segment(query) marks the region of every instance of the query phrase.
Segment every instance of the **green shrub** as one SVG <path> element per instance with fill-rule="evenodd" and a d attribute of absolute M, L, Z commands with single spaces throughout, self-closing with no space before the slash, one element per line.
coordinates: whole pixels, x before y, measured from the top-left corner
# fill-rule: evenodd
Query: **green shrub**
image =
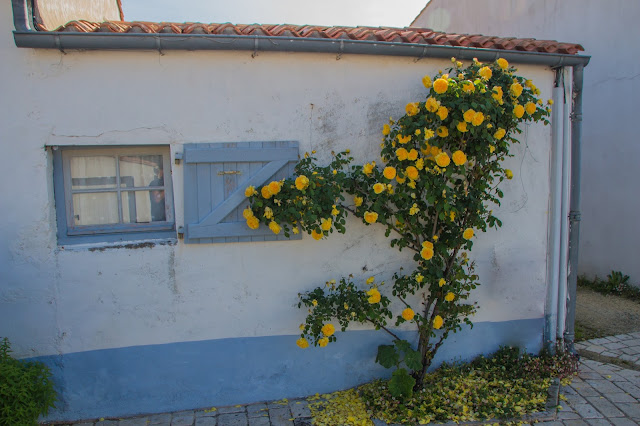
<path fill-rule="evenodd" d="M 46 415 L 49 409 L 54 407 L 56 396 L 51 379 L 51 373 L 47 366 L 40 362 L 27 362 L 14 359 L 11 355 L 10 343 L 6 337 L 0 341 L 0 425 L 4 426 L 29 425 L 36 425 L 39 415 Z"/>
<path fill-rule="evenodd" d="M 617 295 L 636 300 L 640 300 L 640 289 L 630 284 L 629 283 L 630 277 L 619 271 L 611 271 L 611 273 L 607 275 L 607 280 L 604 280 L 596 276 L 592 280 L 583 275 L 578 277 L 578 286 L 585 287 L 606 295 Z"/>

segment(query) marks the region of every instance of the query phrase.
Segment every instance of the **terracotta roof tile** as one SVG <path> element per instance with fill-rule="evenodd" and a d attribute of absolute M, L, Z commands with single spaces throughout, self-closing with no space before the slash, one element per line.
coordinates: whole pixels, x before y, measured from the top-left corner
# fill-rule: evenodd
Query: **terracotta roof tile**
<path fill-rule="evenodd" d="M 79 20 L 70 22 L 54 30 L 58 32 L 80 32 L 84 33 L 99 32 L 126 33 L 163 33 L 186 34 L 204 34 L 306 38 L 323 38 L 351 40 L 359 40 L 415 44 L 443 45 L 476 48 L 567 54 L 576 54 L 584 49 L 580 44 L 564 43 L 551 40 L 538 40 L 530 38 L 508 38 L 489 36 L 435 32 L 429 29 L 412 27 L 403 28 L 369 27 L 312 26 L 306 25 L 302 26 L 285 24 L 281 25 L 262 25 L 256 24 L 248 25 L 224 23 L 205 24 L 201 23 L 137 22 L 111 21 L 98 23 Z M 48 31 L 42 25 L 37 24 L 38 31 Z"/>

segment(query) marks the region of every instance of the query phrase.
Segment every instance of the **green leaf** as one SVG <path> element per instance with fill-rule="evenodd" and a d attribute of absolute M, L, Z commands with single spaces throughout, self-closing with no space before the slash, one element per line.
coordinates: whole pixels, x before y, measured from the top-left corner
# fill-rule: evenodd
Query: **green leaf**
<path fill-rule="evenodd" d="M 395 343 L 395 345 L 398 349 L 399 350 L 406 353 L 407 351 L 411 350 L 411 347 L 409 342 L 405 340 L 397 340 L 393 343 Z"/>
<path fill-rule="evenodd" d="M 390 368 L 399 364 L 399 355 L 394 346 L 392 345 L 380 345 L 378 348 L 378 352 L 376 357 L 376 361 L 381 365 L 386 368 Z"/>
<path fill-rule="evenodd" d="M 414 350 L 410 348 L 405 352 L 405 357 L 404 361 L 408 368 L 414 371 L 416 371 L 422 368 L 421 356 L 420 352 Z"/>
<path fill-rule="evenodd" d="M 400 368 L 392 373 L 392 377 L 389 382 L 389 390 L 392 396 L 399 398 L 411 398 L 413 393 L 413 388 L 415 385 L 415 379 L 409 375 L 406 369 Z"/>

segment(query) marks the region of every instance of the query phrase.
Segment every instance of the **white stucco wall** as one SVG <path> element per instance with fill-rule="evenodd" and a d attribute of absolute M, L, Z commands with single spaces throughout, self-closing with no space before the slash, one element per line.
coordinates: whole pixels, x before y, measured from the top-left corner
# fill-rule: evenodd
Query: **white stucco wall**
<path fill-rule="evenodd" d="M 447 66 L 448 61 L 372 56 L 342 56 L 318 54 L 261 53 L 253 59 L 250 52 L 66 52 L 16 48 L 8 28 L 12 28 L 10 4 L 0 4 L 1 93 L 0 136 L 5 152 L 0 158 L 0 189 L 4 200 L 0 205 L 0 336 L 9 336 L 18 357 L 37 356 L 140 345 L 237 337 L 296 335 L 305 313 L 296 307 L 297 293 L 350 273 L 363 279 L 371 275 L 387 280 L 402 265 L 412 265 L 411 254 L 390 249 L 381 229 L 350 220 L 347 233 L 318 242 L 307 236 L 302 241 L 189 245 L 178 243 L 137 249 L 106 248 L 102 245 L 57 247 L 56 238 L 51 153 L 44 147 L 59 145 L 169 144 L 173 153 L 182 150 L 182 143 L 285 140 L 299 140 L 301 153 L 315 149 L 325 161 L 330 151 L 350 148 L 359 161 L 378 159 L 380 128 L 389 116 L 400 117 L 406 103 L 424 97 L 420 78 Z M 482 307 L 473 321 L 506 321 L 544 317 L 549 183 L 550 127 L 528 126 L 507 165 L 517 176 L 504 184 L 506 196 L 497 214 L 504 222 L 503 228 L 480 235 L 473 251 L 483 285 L 475 294 Z M 544 67 L 522 66 L 519 71 L 536 82 L 545 98 L 550 98 L 553 73 Z M 177 225 L 183 225 L 182 166 L 172 165 Z"/>
<path fill-rule="evenodd" d="M 635 196 L 640 175 L 640 147 L 635 126 L 635 103 L 640 94 L 640 64 L 637 60 L 639 47 L 633 42 L 640 38 L 640 3 L 621 0 L 605 2 L 596 0 L 460 0 L 455 1 L 431 0 L 429 6 L 412 25 L 428 27 L 439 31 L 519 37 L 529 37 L 579 43 L 585 48 L 584 54 L 593 56 L 584 73 L 582 152 L 581 209 L 579 274 L 604 277 L 612 270 L 620 270 L 629 275 L 633 284 L 640 285 L 640 264 L 636 259 L 635 250 L 638 231 L 636 216 L 640 206 L 640 199 Z"/>

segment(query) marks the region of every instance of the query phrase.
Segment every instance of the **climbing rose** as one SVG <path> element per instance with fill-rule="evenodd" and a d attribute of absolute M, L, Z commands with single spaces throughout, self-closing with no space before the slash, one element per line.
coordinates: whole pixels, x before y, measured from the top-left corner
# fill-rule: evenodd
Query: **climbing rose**
<path fill-rule="evenodd" d="M 448 116 L 448 109 L 445 107 L 439 107 L 437 111 L 437 115 L 439 116 L 440 120 L 445 120 Z"/>
<path fill-rule="evenodd" d="M 272 196 L 272 193 L 270 191 L 268 186 L 265 186 L 261 188 L 261 194 L 263 198 L 268 199 Z"/>
<path fill-rule="evenodd" d="M 314 229 L 311 234 L 312 238 L 316 240 L 319 240 L 323 238 L 323 233 L 321 232 L 316 232 L 318 231 Z"/>
<path fill-rule="evenodd" d="M 425 103 L 425 108 L 430 112 L 436 112 L 438 111 L 441 103 L 434 98 L 430 96 Z"/>
<path fill-rule="evenodd" d="M 269 224 L 269 229 L 275 234 L 279 234 L 281 230 L 281 228 L 275 221 L 271 221 Z"/>
<path fill-rule="evenodd" d="M 378 194 L 382 193 L 385 189 L 386 188 L 384 184 L 380 183 L 377 183 L 373 185 L 373 189 L 376 194 Z"/>
<path fill-rule="evenodd" d="M 505 70 L 507 69 L 509 65 L 507 60 L 503 58 L 499 58 L 497 61 L 498 66 L 502 69 Z"/>
<path fill-rule="evenodd" d="M 495 138 L 499 140 L 503 138 L 504 137 L 506 133 L 505 129 L 501 128 L 497 128 L 499 129 L 494 133 L 494 138 Z"/>
<path fill-rule="evenodd" d="M 407 308 L 403 310 L 401 316 L 407 321 L 409 321 L 413 319 L 415 315 L 414 311 L 410 308 Z"/>
<path fill-rule="evenodd" d="M 296 188 L 301 191 L 307 188 L 309 184 L 309 180 L 305 175 L 301 175 L 296 178 L 295 183 Z"/>
<path fill-rule="evenodd" d="M 484 120 L 484 114 L 481 112 L 476 112 L 471 122 L 473 126 L 479 126 Z"/>
<path fill-rule="evenodd" d="M 472 228 L 466 228 L 463 233 L 463 238 L 467 240 L 469 240 L 474 236 L 474 232 Z"/>
<path fill-rule="evenodd" d="M 420 253 L 421 257 L 425 260 L 429 260 L 433 257 L 434 253 L 433 249 L 428 247 L 424 247 L 421 251 Z"/>
<path fill-rule="evenodd" d="M 442 327 L 443 323 L 443 319 L 440 315 L 436 315 L 436 316 L 433 321 L 433 326 L 435 329 L 439 329 Z"/>
<path fill-rule="evenodd" d="M 324 231 L 328 231 L 331 229 L 332 223 L 332 219 L 330 218 L 326 218 L 328 219 L 321 219 L 321 229 Z"/>
<path fill-rule="evenodd" d="M 296 342 L 296 343 L 300 348 L 304 349 L 308 347 L 309 345 L 308 341 L 303 337 L 300 337 Z"/>
<path fill-rule="evenodd" d="M 416 180 L 418 178 L 419 174 L 418 170 L 413 166 L 409 166 L 405 171 L 407 177 L 412 180 Z"/>
<path fill-rule="evenodd" d="M 479 72 L 480 75 L 483 79 L 488 80 L 492 77 L 492 72 L 490 68 L 486 66 L 480 69 Z"/>
<path fill-rule="evenodd" d="M 423 85 L 428 89 L 432 87 L 432 81 L 429 75 L 425 75 L 422 80 Z"/>
<path fill-rule="evenodd" d="M 390 132 L 390 126 L 388 124 L 384 124 L 383 127 L 382 134 L 385 136 L 389 134 Z"/>
<path fill-rule="evenodd" d="M 515 106 L 513 110 L 514 114 L 517 118 L 522 118 L 522 115 L 523 117 L 525 111 L 523 106 L 519 104 Z"/>
<path fill-rule="evenodd" d="M 257 194 L 257 191 L 256 191 L 254 186 L 248 186 L 245 190 L 245 196 L 248 197 L 252 196 L 253 195 Z"/>
<path fill-rule="evenodd" d="M 396 155 L 398 159 L 398 160 L 403 161 L 407 159 L 408 157 L 408 151 L 404 148 L 400 148 L 396 150 Z"/>
<path fill-rule="evenodd" d="M 467 123 L 463 121 L 464 122 L 459 122 L 456 127 L 457 127 L 458 131 L 459 131 L 462 133 L 464 133 L 468 131 L 467 127 Z"/>
<path fill-rule="evenodd" d="M 332 324 L 328 323 L 323 326 L 321 330 L 324 335 L 328 337 L 334 334 L 335 332 L 335 328 Z"/>
<path fill-rule="evenodd" d="M 471 123 L 476 113 L 476 111 L 472 109 L 468 109 L 468 110 L 464 112 L 463 117 L 465 122 L 467 122 Z"/>
<path fill-rule="evenodd" d="M 439 283 L 439 287 L 441 287 L 445 285 L 446 284 L 446 280 L 444 278 L 440 278 Z"/>
<path fill-rule="evenodd" d="M 376 288 L 373 288 L 366 292 L 366 294 L 370 296 L 368 299 L 368 303 L 373 304 L 380 302 L 381 298 L 381 294 L 380 293 Z"/>
<path fill-rule="evenodd" d="M 441 126 L 437 129 L 437 133 L 439 137 L 443 137 L 443 138 L 448 136 L 449 132 L 448 133 L 448 128 L 443 126 Z"/>
<path fill-rule="evenodd" d="M 454 293 L 450 292 L 449 291 L 445 297 L 445 300 L 448 302 L 452 302 L 455 298 L 455 297 Z"/>
<path fill-rule="evenodd" d="M 246 219 L 247 226 L 251 229 L 256 229 L 258 228 L 260 223 L 258 219 L 254 216 L 252 216 Z"/>
<path fill-rule="evenodd" d="M 275 195 L 279 193 L 281 188 L 281 184 L 280 183 L 276 181 L 271 181 L 268 186 L 270 191 L 272 195 Z"/>
<path fill-rule="evenodd" d="M 321 347 L 326 347 L 329 342 L 329 339 L 326 337 L 324 337 L 318 340 L 318 345 Z"/>
<path fill-rule="evenodd" d="M 463 165 L 467 161 L 467 157 L 466 156 L 461 150 L 457 150 L 452 154 L 452 158 L 455 165 L 459 166 Z"/>
<path fill-rule="evenodd" d="M 396 169 L 394 167 L 388 166 L 390 167 L 386 167 L 383 172 L 384 177 L 390 180 L 394 179 L 397 173 Z"/>
<path fill-rule="evenodd" d="M 412 102 L 414 103 L 409 103 L 407 104 L 405 109 L 408 116 L 412 116 L 416 115 L 419 111 L 419 103 L 417 102 Z"/>
<path fill-rule="evenodd" d="M 509 90 L 513 98 L 518 98 L 521 94 L 523 90 L 523 89 L 522 85 L 516 82 L 511 85 Z"/>
<path fill-rule="evenodd" d="M 418 154 L 417 150 L 413 149 L 412 149 L 408 152 L 407 159 L 413 161 L 417 159 Z"/>
<path fill-rule="evenodd" d="M 446 92 L 448 88 L 448 82 L 446 79 L 442 78 L 438 78 L 433 84 L 433 88 L 436 93 L 441 94 Z"/>
<path fill-rule="evenodd" d="M 530 115 L 534 114 L 536 110 L 536 106 L 535 103 L 531 102 L 528 102 L 525 106 L 525 110 L 528 115 Z"/>
<path fill-rule="evenodd" d="M 369 175 L 373 172 L 373 168 L 375 164 L 368 163 L 363 166 L 363 173 L 368 176 Z"/>
<path fill-rule="evenodd" d="M 251 209 L 249 208 L 247 208 L 243 210 L 243 217 L 244 219 L 248 219 L 254 215 Z"/>
<path fill-rule="evenodd" d="M 435 156 L 435 160 L 437 165 L 440 167 L 447 167 L 450 163 L 450 159 L 447 153 L 443 152 L 441 152 Z"/>
<path fill-rule="evenodd" d="M 264 211 L 263 216 L 267 219 L 272 219 L 273 217 L 273 211 L 270 207 L 266 207 Z"/>
<path fill-rule="evenodd" d="M 355 196 L 354 199 L 354 205 L 357 207 L 361 206 L 363 202 L 363 198 L 358 196 Z"/>
<path fill-rule="evenodd" d="M 411 139 L 411 135 L 403 136 L 399 134 L 398 135 L 398 141 L 400 144 L 404 144 L 408 143 Z"/>
<path fill-rule="evenodd" d="M 513 172 L 509 169 L 505 169 L 505 174 L 507 178 L 508 179 L 512 179 L 513 177 Z"/>
<path fill-rule="evenodd" d="M 367 223 L 372 224 L 376 222 L 378 218 L 378 213 L 374 212 L 367 211 L 364 215 L 364 219 Z"/>

